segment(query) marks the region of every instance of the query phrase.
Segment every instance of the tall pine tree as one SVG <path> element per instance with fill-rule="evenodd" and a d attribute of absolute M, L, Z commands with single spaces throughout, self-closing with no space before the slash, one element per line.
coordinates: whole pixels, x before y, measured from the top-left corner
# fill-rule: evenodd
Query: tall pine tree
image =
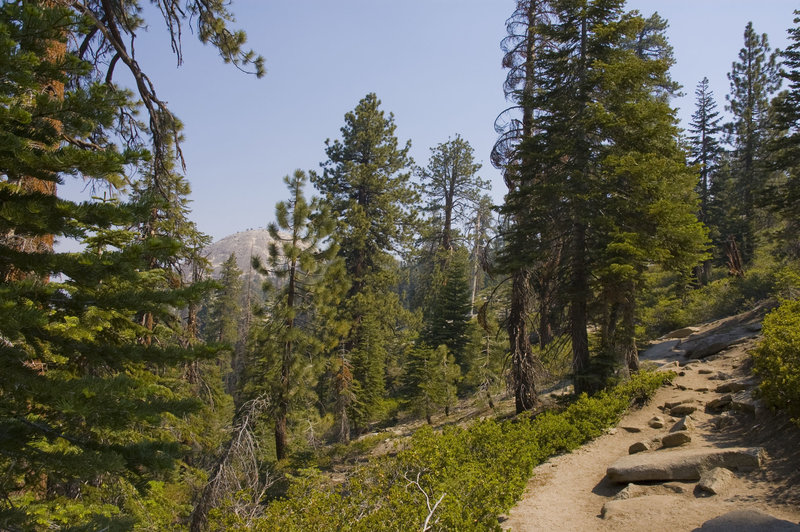
<path fill-rule="evenodd" d="M 767 186 L 769 170 L 766 163 L 765 143 L 769 125 L 770 99 L 781 83 L 777 62 L 777 55 L 771 51 L 766 34 L 757 34 L 750 21 L 744 30 L 744 44 L 738 55 L 738 61 L 734 62 L 728 75 L 730 86 L 726 109 L 732 114 L 733 121 L 727 125 L 729 143 L 732 149 L 731 165 L 730 202 L 726 210 L 731 221 L 728 238 L 735 240 L 745 262 L 752 260 L 758 231 L 763 228 L 759 218 L 759 200 Z"/>
<path fill-rule="evenodd" d="M 394 133 L 395 127 L 393 114 L 385 115 L 375 94 L 368 94 L 353 111 L 346 114 L 341 140 L 326 141 L 328 160 L 322 164 L 323 173 L 311 175 L 312 182 L 328 201 L 337 220 L 340 250 L 351 285 L 342 309 L 342 319 L 352 326 L 341 347 L 352 365 L 355 382 L 359 392 L 351 414 L 361 423 L 380 416 L 385 392 L 385 374 L 388 340 L 402 311 L 397 294 L 392 291 L 397 284 L 395 260 L 391 253 L 399 250 L 410 236 L 415 219 L 413 207 L 417 197 L 409 182 L 411 160 L 408 154 L 410 142 L 401 147 Z"/>

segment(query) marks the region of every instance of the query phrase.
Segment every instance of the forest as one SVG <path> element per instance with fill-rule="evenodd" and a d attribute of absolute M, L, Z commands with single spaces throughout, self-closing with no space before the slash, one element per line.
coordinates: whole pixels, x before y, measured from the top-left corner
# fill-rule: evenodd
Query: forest
<path fill-rule="evenodd" d="M 395 117 L 372 92 L 358 101 L 323 147 L 326 159 L 284 177 L 286 200 L 275 204 L 268 253 L 250 260 L 247 275 L 232 254 L 215 276 L 205 250 L 212 243 L 192 219 L 181 124 L 135 57 L 135 37 L 148 25 L 140 0 L 10 0 L 0 4 L 0 524 L 2 530 L 495 530 L 498 516 L 519 498 L 533 465 L 593 438 L 670 378 L 639 367 L 639 346 L 673 329 L 730 315 L 770 297 L 781 302 L 758 362 L 764 400 L 800 420 L 800 10 L 787 30 L 790 45 L 778 51 L 749 23 L 729 74 L 730 92 L 719 99 L 704 78 L 694 87 L 695 107 L 688 129 L 681 128 L 671 101 L 682 90 L 669 74 L 674 61 L 663 18 L 626 9 L 624 0 L 516 0 L 497 56 L 508 74 L 502 87 L 510 107 L 498 115 L 491 163 L 503 173 L 504 201 L 495 205 L 471 142 L 457 134 L 430 148 L 428 161 L 416 163 L 409 157 L 410 141 L 397 138 Z M 246 75 L 265 76 L 264 57 L 249 49 L 245 33 L 233 27 L 234 6 L 222 0 L 152 0 L 179 55 L 182 38 L 193 34 Z M 72 179 L 90 184 L 91 199 L 73 200 L 59 196 L 59 187 Z M 570 393 L 556 406 L 540 401 L 543 389 L 568 381 Z M 65 239 L 81 243 L 79 250 L 61 251 L 53 242 Z M 376 459 L 368 453 L 388 440 L 393 448 Z M 399 425 L 415 427 L 410 437 L 394 438 Z M 116 83 L 122 70 L 135 81 L 130 88 Z M 456 414 L 470 409 L 481 413 L 464 423 Z"/>

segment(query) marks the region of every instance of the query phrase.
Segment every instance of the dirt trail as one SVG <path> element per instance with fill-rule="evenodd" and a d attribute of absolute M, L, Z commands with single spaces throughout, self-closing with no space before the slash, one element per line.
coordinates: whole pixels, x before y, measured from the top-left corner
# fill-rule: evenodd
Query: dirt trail
<path fill-rule="evenodd" d="M 678 335 L 694 332 L 682 341 L 666 339 L 643 355 L 644 362 L 681 372 L 671 386 L 662 388 L 644 408 L 628 413 L 615 429 L 572 453 L 555 457 L 536 468 L 523 498 L 501 524 L 502 528 L 517 531 L 691 531 L 716 517 L 734 510 L 755 510 L 794 523 L 800 522 L 800 431 L 783 416 L 773 414 L 748 397 L 751 387 L 735 396 L 745 398 L 738 410 L 717 411 L 707 408 L 708 403 L 727 394 L 715 391 L 723 383 L 739 383 L 743 386 L 753 386 L 748 352 L 755 344 L 762 311 L 718 321 Z M 627 486 L 611 483 L 606 477 L 606 469 L 620 458 L 628 455 L 631 444 L 665 436 L 675 422 L 663 405 L 684 400 L 698 408 L 691 416 L 695 427 L 690 431 L 691 441 L 680 448 L 697 449 L 713 447 L 763 447 L 767 454 L 762 468 L 749 472 L 736 472 L 732 485 L 721 495 L 704 496 L 692 481 L 649 484 L 637 489 L 638 495 L 627 500 L 622 508 L 601 517 L 603 506 Z M 732 344 L 718 353 L 688 364 L 685 352 L 707 347 L 721 338 Z M 666 420 L 664 428 L 652 428 L 648 423 L 656 415 Z M 654 450 L 647 453 L 662 453 L 670 451 Z"/>

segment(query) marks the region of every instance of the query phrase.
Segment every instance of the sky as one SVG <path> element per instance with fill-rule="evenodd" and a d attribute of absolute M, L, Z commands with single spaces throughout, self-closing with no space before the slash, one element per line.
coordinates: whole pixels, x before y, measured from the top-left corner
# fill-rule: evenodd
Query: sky
<path fill-rule="evenodd" d="M 260 80 L 223 63 L 211 46 L 202 46 L 188 30 L 183 35 L 184 65 L 178 66 L 158 12 L 144 11 L 151 28 L 137 37 L 136 58 L 154 83 L 158 95 L 184 123 L 186 174 L 192 188 L 192 219 L 215 240 L 242 230 L 266 226 L 274 217 L 274 205 L 288 196 L 281 178 L 297 169 L 316 170 L 325 159 L 324 140 L 339 138 L 345 115 L 369 92 L 376 93 L 385 111 L 394 113 L 399 141 L 412 140 L 411 154 L 419 166 L 427 164 L 431 148 L 459 134 L 474 147 L 476 160 L 484 165 L 478 175 L 493 183 L 492 197 L 499 204 L 505 191 L 499 170 L 492 167 L 488 157 L 495 141 L 494 120 L 508 105 L 501 90 L 505 75 L 499 43 L 505 35 L 505 21 L 514 9 L 514 0 L 233 0 L 230 8 L 236 18 L 235 26 L 247 31 L 249 46 L 266 58 L 267 75 Z M 671 76 L 683 86 L 684 96 L 672 101 L 684 126 L 694 110 L 694 89 L 705 75 L 721 111 L 730 86 L 726 76 L 742 45 L 745 25 L 751 20 L 757 33 L 767 33 L 772 49 L 785 47 L 797 2 L 786 0 L 629 0 L 627 6 L 647 16 L 656 11 L 671 23 L 667 33 L 677 59 Z M 61 191 L 70 198 L 82 195 L 80 183 L 68 183 Z"/>

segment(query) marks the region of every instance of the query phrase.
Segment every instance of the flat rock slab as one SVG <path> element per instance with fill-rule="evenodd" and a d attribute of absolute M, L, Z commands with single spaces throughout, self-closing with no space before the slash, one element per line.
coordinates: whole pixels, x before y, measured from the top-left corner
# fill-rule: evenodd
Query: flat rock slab
<path fill-rule="evenodd" d="M 706 522 L 699 528 L 692 532 L 704 531 L 709 532 L 750 532 L 754 531 L 765 532 L 800 531 L 800 525 L 784 520 L 779 519 L 764 513 L 753 510 L 737 510 L 722 515 Z"/>
<path fill-rule="evenodd" d="M 673 339 L 660 342 L 652 345 L 645 350 L 640 356 L 640 360 L 651 360 L 656 361 L 677 355 L 677 354 L 673 349 L 681 343 L 681 339 Z"/>
<path fill-rule="evenodd" d="M 639 453 L 622 457 L 606 470 L 610 481 L 620 483 L 651 481 L 686 480 L 699 480 L 703 471 L 719 467 L 735 470 L 750 470 L 760 467 L 763 448 L 728 448 L 726 449 L 692 449 L 668 451 L 662 451 L 655 453 Z"/>

